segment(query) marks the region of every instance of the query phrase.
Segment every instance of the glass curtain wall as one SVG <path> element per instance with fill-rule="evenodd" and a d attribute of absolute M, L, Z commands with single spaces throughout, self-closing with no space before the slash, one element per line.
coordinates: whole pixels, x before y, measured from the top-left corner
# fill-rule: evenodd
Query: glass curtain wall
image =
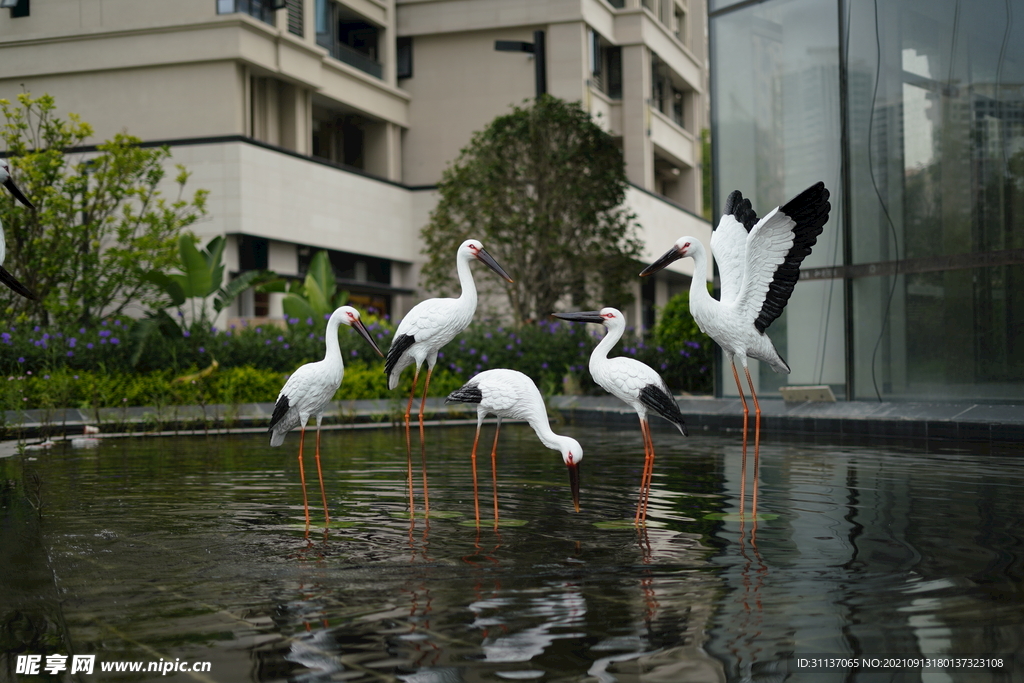
<path fill-rule="evenodd" d="M 786 312 L 767 332 L 794 369 L 790 377 L 773 377 L 769 368 L 758 368 L 762 393 L 781 384 L 829 383 L 838 393 L 861 399 L 1019 400 L 1024 393 L 1024 13 L 1012 0 L 771 0 L 755 4 L 713 0 L 710 15 L 716 209 L 733 188 L 745 192 L 760 215 L 820 178 L 832 192 L 833 211 Z M 729 372 L 719 382 L 726 395 L 736 392 Z"/>
<path fill-rule="evenodd" d="M 854 389 L 856 398 L 1020 399 L 1024 394 L 1024 115 L 1024 16 L 1020 4 L 1002 0 L 902 0 L 892 3 L 850 2 L 847 10 L 850 20 L 849 78 L 851 251 Z"/>
<path fill-rule="evenodd" d="M 711 17 L 713 147 L 715 178 L 715 208 L 719 214 L 726 197 L 734 188 L 743 192 L 760 217 L 819 180 L 831 191 L 832 214 L 812 253 L 804 262 L 804 271 L 843 264 L 841 123 L 839 55 L 839 17 L 836 0 L 776 0 L 719 12 Z M 822 277 L 819 270 L 816 278 L 803 275 L 783 315 L 766 331 L 792 369 L 792 375 L 776 375 L 767 364 L 750 363 L 759 394 L 772 396 L 782 384 L 829 384 L 839 397 L 846 393 L 843 281 Z M 724 395 L 736 395 L 736 387 L 727 361 L 719 365 L 718 385 Z"/>

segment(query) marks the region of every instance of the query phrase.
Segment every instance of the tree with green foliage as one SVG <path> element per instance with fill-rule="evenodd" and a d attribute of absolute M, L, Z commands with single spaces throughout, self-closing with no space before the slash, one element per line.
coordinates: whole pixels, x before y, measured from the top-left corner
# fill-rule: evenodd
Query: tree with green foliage
<path fill-rule="evenodd" d="M 625 306 L 631 299 L 627 285 L 635 280 L 635 261 L 642 251 L 634 215 L 622 207 L 628 185 L 621 150 L 580 105 L 545 95 L 498 118 L 477 134 L 444 173 L 438 187 L 440 200 L 422 234 L 428 260 L 422 272 L 425 287 L 445 294 L 455 286 L 453 255 L 463 239 L 478 238 L 515 281 L 510 285 L 483 278 L 478 287 L 504 287 L 515 319 L 519 323 L 547 318 L 558 300 L 568 295 L 574 308 L 602 305 Z"/>
<path fill-rule="evenodd" d="M 169 148 L 142 148 L 139 139 L 123 133 L 96 146 L 96 153 L 72 153 L 67 151 L 83 145 L 93 130 L 74 113 L 59 119 L 53 97 L 21 93 L 15 103 L 0 99 L 0 110 L 5 118 L 0 134 L 15 182 L 36 206 L 36 211 L 17 210 L 10 200 L 0 200 L 0 215 L 7 237 L 7 266 L 18 279 L 41 297 L 36 301 L 25 299 L 6 289 L 0 292 L 0 312 L 6 320 L 65 324 L 91 324 L 102 318 L 119 315 L 131 309 L 153 305 L 161 294 L 146 273 L 168 268 L 175 262 L 179 233 L 205 214 L 206 190 L 197 190 L 190 199 L 183 196 L 189 173 L 179 164 L 176 178 L 178 197 L 168 201 L 158 188 L 167 174 L 164 163 L 170 156 Z"/>

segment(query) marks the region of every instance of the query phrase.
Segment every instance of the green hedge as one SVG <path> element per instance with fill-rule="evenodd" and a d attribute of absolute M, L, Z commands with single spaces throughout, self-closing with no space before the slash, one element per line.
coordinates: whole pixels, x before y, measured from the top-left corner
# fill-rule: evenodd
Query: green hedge
<path fill-rule="evenodd" d="M 137 365 L 131 363 L 136 323 L 127 319 L 106 321 L 94 328 L 54 330 L 11 326 L 0 335 L 0 409 L 64 407 L 113 407 L 125 405 L 226 404 L 274 401 L 288 374 L 306 362 L 322 359 L 324 352 L 323 326 L 312 320 L 289 320 L 287 325 L 244 326 L 226 330 L 191 328 L 169 336 L 153 336 L 147 343 Z M 503 367 L 518 369 L 532 378 L 545 394 L 562 393 L 564 379 L 588 393 L 604 393 L 594 385 L 587 368 L 591 351 L 604 333 L 581 324 L 547 321 L 516 329 L 495 323 L 479 320 L 440 352 L 429 395 L 443 397 L 482 370 Z M 665 309 L 651 344 L 629 331 L 612 354 L 636 358 L 660 372 L 673 390 L 702 394 L 711 391 L 711 341 L 694 326 L 684 294 L 673 298 Z M 338 336 L 347 371 L 337 399 L 405 398 L 410 390 L 413 372 L 406 369 L 400 387 L 393 392 L 387 390 L 382 361 L 353 330 L 342 326 Z M 395 329 L 388 321 L 366 316 L 367 327 L 383 353 L 388 349 Z M 218 367 L 195 381 L 174 381 L 212 368 L 215 360 Z"/>

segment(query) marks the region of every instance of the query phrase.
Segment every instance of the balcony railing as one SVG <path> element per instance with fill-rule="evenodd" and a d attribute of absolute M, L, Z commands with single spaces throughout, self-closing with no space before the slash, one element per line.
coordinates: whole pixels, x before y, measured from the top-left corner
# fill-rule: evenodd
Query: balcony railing
<path fill-rule="evenodd" d="M 336 43 L 331 49 L 331 55 L 338 60 L 367 73 L 379 79 L 383 78 L 383 66 L 378 62 L 372 58 L 342 43 Z"/>

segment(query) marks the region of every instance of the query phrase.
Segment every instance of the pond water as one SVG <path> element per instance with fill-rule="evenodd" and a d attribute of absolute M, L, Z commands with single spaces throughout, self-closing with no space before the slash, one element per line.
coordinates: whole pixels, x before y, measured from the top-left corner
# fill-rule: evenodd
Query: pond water
<path fill-rule="evenodd" d="M 467 681 L 1011 681 L 1024 676 L 1024 460 L 1009 453 L 931 452 L 893 447 L 782 442 L 775 435 L 764 440 L 757 534 L 737 523 L 740 451 L 739 437 L 653 433 L 658 453 L 646 531 L 621 523 L 633 516 L 642 463 L 641 432 L 583 425 L 559 427 L 584 444 L 580 514 L 573 513 L 565 468 L 557 454 L 542 447 L 527 426 L 505 424 L 499 449 L 498 480 L 502 526 L 490 526 L 490 426 L 481 440 L 481 503 L 486 525 L 475 529 L 469 459 L 473 427 L 428 429 L 431 507 L 443 517 L 408 520 L 405 432 L 390 428 L 323 432 L 323 463 L 333 525 L 326 535 L 309 438 L 306 469 L 315 532 L 305 541 L 294 434 L 274 450 L 263 435 L 107 439 L 91 450 L 60 447 L 0 461 L 0 680 L 401 681 L 420 683 Z M 1001 658 L 1004 666 L 992 668 L 849 668 L 815 659 L 887 655 L 906 657 L 964 656 Z M 95 675 L 17 676 L 16 654 L 95 655 Z M 100 673 L 101 663 L 210 662 L 208 672 Z"/>

